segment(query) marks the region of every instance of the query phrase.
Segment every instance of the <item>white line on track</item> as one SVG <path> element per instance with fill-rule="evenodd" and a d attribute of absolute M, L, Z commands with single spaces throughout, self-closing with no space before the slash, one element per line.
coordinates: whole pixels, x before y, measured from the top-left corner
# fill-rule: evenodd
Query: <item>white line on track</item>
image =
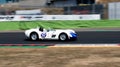
<path fill-rule="evenodd" d="M 48 46 L 51 47 L 120 47 L 120 44 L 57 44 L 53 46 Z"/>

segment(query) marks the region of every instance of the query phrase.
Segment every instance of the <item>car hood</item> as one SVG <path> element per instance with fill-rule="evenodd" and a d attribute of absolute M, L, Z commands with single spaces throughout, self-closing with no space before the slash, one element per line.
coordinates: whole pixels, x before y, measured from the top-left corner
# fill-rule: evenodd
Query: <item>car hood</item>
<path fill-rule="evenodd" d="M 63 32 L 76 32 L 74 30 L 68 29 L 56 29 L 56 31 Z"/>

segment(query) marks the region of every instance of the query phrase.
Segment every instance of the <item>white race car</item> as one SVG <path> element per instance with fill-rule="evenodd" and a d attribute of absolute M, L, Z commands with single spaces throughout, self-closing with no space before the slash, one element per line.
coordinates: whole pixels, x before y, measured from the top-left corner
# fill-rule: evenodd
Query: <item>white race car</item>
<path fill-rule="evenodd" d="M 26 37 L 34 41 L 37 40 L 42 39 L 40 40 L 48 39 L 52 40 L 50 39 L 55 40 L 59 40 L 64 41 L 69 40 L 73 39 L 71 40 L 76 40 L 77 39 L 77 35 L 74 30 L 68 29 L 69 30 L 55 29 L 45 29 L 41 27 L 37 27 L 39 28 L 30 29 L 25 31 L 25 33 Z"/>

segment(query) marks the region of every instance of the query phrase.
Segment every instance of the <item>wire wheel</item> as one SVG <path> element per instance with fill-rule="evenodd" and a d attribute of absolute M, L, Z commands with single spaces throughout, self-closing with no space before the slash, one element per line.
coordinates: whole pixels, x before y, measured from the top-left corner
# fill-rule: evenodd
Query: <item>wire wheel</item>
<path fill-rule="evenodd" d="M 30 38 L 30 39 L 34 41 L 37 40 L 38 40 L 38 36 L 37 33 L 31 33 Z"/>
<path fill-rule="evenodd" d="M 65 34 L 61 34 L 60 33 L 59 40 L 64 41 L 68 39 L 67 35 Z"/>

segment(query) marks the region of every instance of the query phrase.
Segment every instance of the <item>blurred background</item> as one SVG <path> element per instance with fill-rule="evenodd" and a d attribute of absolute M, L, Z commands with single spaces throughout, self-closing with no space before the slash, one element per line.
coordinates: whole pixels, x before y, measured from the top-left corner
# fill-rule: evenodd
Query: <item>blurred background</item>
<path fill-rule="evenodd" d="M 100 14 L 102 19 L 113 19 L 115 18 L 120 19 L 120 0 L 0 0 L 0 15 L 14 15 L 18 14 L 15 12 L 22 10 L 40 10 L 41 13 L 37 14 L 40 15 L 47 15 L 45 14 L 50 15 L 75 15 L 90 14 Z"/>

